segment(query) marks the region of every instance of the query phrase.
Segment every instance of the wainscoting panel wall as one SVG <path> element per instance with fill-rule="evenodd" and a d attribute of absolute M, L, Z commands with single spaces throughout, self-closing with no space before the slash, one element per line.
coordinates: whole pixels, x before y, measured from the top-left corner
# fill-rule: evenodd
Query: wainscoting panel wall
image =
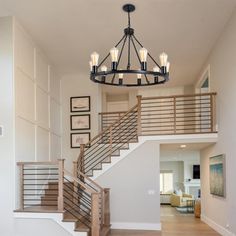
<path fill-rule="evenodd" d="M 15 118 L 16 134 L 15 138 L 16 142 L 16 161 L 44 161 L 55 160 L 61 157 L 61 130 L 60 117 L 61 113 L 60 92 L 60 80 L 44 54 L 33 41 L 32 39 L 25 31 L 19 23 L 15 22 L 14 29 L 15 79 Z"/>

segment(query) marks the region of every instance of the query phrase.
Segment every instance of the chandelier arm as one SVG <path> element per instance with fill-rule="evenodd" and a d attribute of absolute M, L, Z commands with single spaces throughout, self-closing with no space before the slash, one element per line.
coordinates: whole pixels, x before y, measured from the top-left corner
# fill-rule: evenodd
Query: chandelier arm
<path fill-rule="evenodd" d="M 120 54 L 118 59 L 117 66 L 118 67 L 120 62 L 124 47 L 128 36 L 126 35 L 122 45 Z M 112 82 L 113 84 L 115 77 L 115 73 L 112 78 Z"/>
<path fill-rule="evenodd" d="M 154 63 L 155 65 L 159 67 L 160 70 L 162 68 L 160 66 L 150 54 L 148 51 L 148 55 Z M 134 38 L 137 43 L 142 47 L 143 47 L 143 46 L 137 38 L 133 35 Z"/>
<path fill-rule="evenodd" d="M 131 36 L 131 40 L 134 48 L 137 56 L 140 64 L 141 64 L 141 60 L 138 53 L 136 46 L 133 39 L 134 36 Z M 148 84 L 150 83 L 148 79 L 146 74 L 144 74 L 146 81 Z"/>
<path fill-rule="evenodd" d="M 107 55 L 101 62 L 98 66 L 98 68 L 103 64 L 110 55 L 110 51 Z M 125 33 L 123 36 L 118 42 L 115 46 L 116 47 L 121 43 L 126 36 Z"/>

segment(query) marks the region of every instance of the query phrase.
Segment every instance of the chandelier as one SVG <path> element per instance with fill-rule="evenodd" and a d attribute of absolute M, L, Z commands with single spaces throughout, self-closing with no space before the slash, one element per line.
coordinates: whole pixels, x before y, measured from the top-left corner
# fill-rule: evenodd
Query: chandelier
<path fill-rule="evenodd" d="M 124 35 L 103 59 L 99 63 L 99 55 L 96 51 L 91 54 L 90 69 L 90 79 L 97 83 L 110 85 L 115 86 L 148 86 L 153 85 L 162 84 L 169 80 L 169 72 L 170 64 L 168 61 L 168 56 L 164 52 L 160 54 L 160 64 L 158 64 L 148 51 L 136 37 L 134 33 L 134 29 L 131 28 L 130 17 L 130 13 L 135 10 L 135 6 L 131 4 L 127 4 L 123 6 L 123 10 L 128 13 L 128 27 L 124 29 Z M 136 66 L 134 69 L 134 64 L 131 64 L 131 60 L 135 58 L 136 60 Z M 106 65 L 106 63 L 111 63 L 111 67 L 109 69 Z M 150 67 L 149 63 L 153 65 L 153 67 L 150 71 L 149 67 Z M 124 69 L 121 68 L 121 60 L 123 66 L 125 65 Z M 110 62 L 109 57 L 111 60 Z"/>

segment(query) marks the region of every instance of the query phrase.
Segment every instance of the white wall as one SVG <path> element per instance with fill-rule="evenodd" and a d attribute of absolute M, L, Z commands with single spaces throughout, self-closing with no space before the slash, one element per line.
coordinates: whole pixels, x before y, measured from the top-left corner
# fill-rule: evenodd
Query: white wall
<path fill-rule="evenodd" d="M 0 138 L 1 171 L 0 172 L 0 194 L 1 198 L 0 205 L 0 235 L 5 236 L 21 236 L 32 235 L 32 231 L 35 236 L 44 235 L 51 235 L 55 233 L 59 236 L 68 236 L 68 233 L 63 230 L 60 226 L 49 220 L 14 219 L 13 212 L 16 208 L 15 203 L 15 170 L 16 166 L 15 161 L 15 157 L 19 158 L 19 152 L 15 151 L 15 141 L 17 141 L 17 147 L 26 151 L 26 144 L 28 148 L 25 157 L 34 159 L 35 152 L 34 137 L 27 136 L 32 130 L 28 129 L 24 136 L 21 135 L 21 140 L 15 138 L 14 122 L 18 120 L 17 129 L 23 129 L 31 124 L 36 123 L 32 114 L 34 97 L 30 88 L 31 82 L 29 75 L 32 72 L 32 53 L 27 54 L 28 44 L 23 41 L 20 42 L 25 46 L 21 48 L 21 56 L 26 60 L 23 60 L 21 65 L 24 70 L 30 73 L 26 75 L 18 67 L 18 69 L 14 67 L 14 55 L 16 61 L 19 54 L 14 54 L 14 22 L 12 17 L 5 17 L 0 19 L 0 79 L 0 123 L 4 128 L 4 136 Z M 21 96 L 19 95 L 17 86 L 20 86 Z M 19 100 L 15 99 L 15 87 L 17 95 Z M 17 81 L 14 80 L 14 71 L 15 71 Z M 57 90 L 53 90 L 54 96 Z M 17 116 L 15 113 L 15 107 L 17 111 Z M 25 96 L 29 96 L 27 101 Z M 22 63 L 27 61 L 31 63 Z M 24 115 L 27 119 L 23 119 Z"/>
<path fill-rule="evenodd" d="M 61 124 L 60 117 L 61 113 L 60 96 L 60 80 L 44 54 L 34 42 L 19 23 L 15 21 L 14 24 L 14 61 L 15 105 L 15 117 L 16 123 L 15 130 L 16 134 L 15 138 L 16 148 L 16 161 L 43 161 L 56 160 L 61 157 Z"/>
<path fill-rule="evenodd" d="M 99 128 L 98 113 L 101 112 L 102 96 L 100 86 L 89 79 L 89 75 L 85 74 L 73 74 L 71 75 L 64 75 L 61 82 L 62 94 L 62 131 L 63 129 L 62 138 L 62 155 L 66 160 L 65 164 L 67 169 L 71 170 L 73 161 L 77 159 L 79 154 L 79 148 L 71 148 L 70 141 L 70 133 L 76 133 L 91 132 L 91 138 L 98 134 Z M 91 130 L 73 131 L 70 130 L 70 115 L 78 115 L 81 114 L 90 114 L 91 120 Z M 91 107 L 90 112 L 80 112 L 74 113 L 76 112 L 70 113 L 70 97 L 75 97 L 77 96 L 90 96 L 91 102 Z"/>
<path fill-rule="evenodd" d="M 236 48 L 235 44 L 236 40 L 236 13 L 235 11 L 232 17 L 218 41 L 214 47 L 206 63 L 205 67 L 210 63 L 211 85 L 211 91 L 217 92 L 217 118 L 218 122 L 219 136 L 217 144 L 204 150 L 201 154 L 201 173 L 204 180 L 202 183 L 202 217 L 224 235 L 231 235 L 226 231 L 232 231 L 236 236 L 236 189 L 235 185 L 236 173 L 235 169 L 236 165 L 236 151 L 235 147 L 236 141 L 236 109 L 235 105 L 236 97 L 236 68 L 235 64 L 236 60 Z M 209 184 L 209 157 L 215 155 L 225 153 L 226 155 L 226 198 L 220 198 L 210 195 Z"/>
<path fill-rule="evenodd" d="M 12 34 L 13 36 L 12 18 L 8 17 L 6 18 L 0 18 L 0 76 L 0 125 L 2 125 L 4 129 L 4 136 L 0 138 L 0 152 L 1 160 L 0 183 L 0 194 L 1 198 L 0 205 L 0 235 L 9 236 L 14 235 L 14 231 L 13 227 L 14 223 L 13 218 L 13 213 L 15 197 L 14 190 L 14 165 L 15 167 L 14 158 L 14 109 L 13 74 L 13 41 Z"/>
<path fill-rule="evenodd" d="M 112 168 L 96 179 L 98 183 L 105 187 L 111 188 L 111 220 L 113 228 L 130 228 L 157 229 L 160 225 L 160 213 L 159 180 L 159 144 L 154 141 L 148 141 L 135 150 L 124 159 L 118 163 Z"/>

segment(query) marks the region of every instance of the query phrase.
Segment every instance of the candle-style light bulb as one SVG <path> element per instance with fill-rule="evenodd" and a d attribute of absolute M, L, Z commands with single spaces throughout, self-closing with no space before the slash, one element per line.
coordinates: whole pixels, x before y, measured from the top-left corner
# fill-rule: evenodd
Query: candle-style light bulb
<path fill-rule="evenodd" d="M 160 68 L 158 66 L 154 66 L 156 67 L 153 67 L 153 72 L 160 72 Z"/>
<path fill-rule="evenodd" d="M 162 67 L 166 67 L 167 65 L 168 55 L 167 54 L 163 52 L 163 53 L 160 54 L 160 62 Z"/>
<path fill-rule="evenodd" d="M 137 78 L 140 79 L 142 78 L 142 74 L 137 74 Z"/>
<path fill-rule="evenodd" d="M 106 72 L 107 70 L 107 66 L 103 65 L 101 68 L 102 73 L 103 72 Z"/>
<path fill-rule="evenodd" d="M 139 50 L 139 54 L 141 62 L 146 62 L 147 60 L 148 50 L 146 48 L 142 48 Z"/>
<path fill-rule="evenodd" d="M 166 68 L 166 72 L 169 73 L 170 67 L 170 62 L 167 62 Z"/>
<path fill-rule="evenodd" d="M 148 52 L 146 48 L 142 48 L 139 50 L 139 54 L 141 63 L 141 70 L 147 70 L 147 58 Z"/>
<path fill-rule="evenodd" d="M 110 50 L 111 60 L 113 62 L 118 62 L 118 58 L 119 50 L 115 47 Z"/>
<path fill-rule="evenodd" d="M 92 66 L 98 66 L 99 54 L 97 52 L 93 52 L 91 55 L 91 58 Z"/>
<path fill-rule="evenodd" d="M 112 64 L 111 66 L 112 70 L 116 70 L 118 65 L 118 58 L 119 50 L 115 47 L 111 49 L 110 52 Z"/>
<path fill-rule="evenodd" d="M 90 71 L 94 70 L 93 69 L 92 61 L 89 61 Z"/>

